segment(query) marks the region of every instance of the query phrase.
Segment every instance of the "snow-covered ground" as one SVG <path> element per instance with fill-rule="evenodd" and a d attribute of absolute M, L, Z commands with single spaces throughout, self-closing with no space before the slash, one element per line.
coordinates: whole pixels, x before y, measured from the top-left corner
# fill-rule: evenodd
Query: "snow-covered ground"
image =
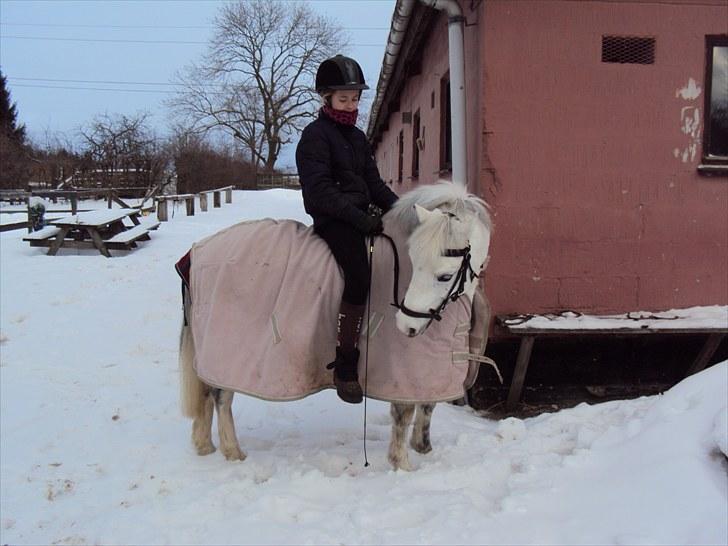
<path fill-rule="evenodd" d="M 387 404 L 374 401 L 368 404 L 368 467 L 363 467 L 363 407 L 341 404 L 331 390 L 298 402 L 272 403 L 237 395 L 234 408 L 239 440 L 248 457 L 245 462 L 229 463 L 218 453 L 198 458 L 190 442 L 190 423 L 178 411 L 176 350 L 180 317 L 179 282 L 172 266 L 193 242 L 239 220 L 270 216 L 307 220 L 296 191 L 273 190 L 265 192 L 235 192 L 233 204 L 188 218 L 181 210 L 137 250 L 106 260 L 95 251 L 63 250 L 53 258 L 21 242 L 22 230 L 0 234 L 0 544 L 628 544 L 726 544 L 728 540 L 727 414 L 728 364 L 720 364 L 682 382 L 663 396 L 578 407 L 530 419 L 486 420 L 465 408 L 439 404 L 432 425 L 433 452 L 427 455 L 410 454 L 415 469 L 412 473 L 392 472 L 386 460 L 390 423 Z"/>

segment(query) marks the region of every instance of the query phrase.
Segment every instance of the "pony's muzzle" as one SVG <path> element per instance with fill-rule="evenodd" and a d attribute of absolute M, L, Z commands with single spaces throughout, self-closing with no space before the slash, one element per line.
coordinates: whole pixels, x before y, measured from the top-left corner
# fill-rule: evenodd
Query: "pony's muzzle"
<path fill-rule="evenodd" d="M 409 337 L 415 337 L 423 333 L 425 330 L 429 321 L 422 319 L 410 317 L 399 311 L 398 311 L 395 318 L 397 327 L 401 332 Z"/>

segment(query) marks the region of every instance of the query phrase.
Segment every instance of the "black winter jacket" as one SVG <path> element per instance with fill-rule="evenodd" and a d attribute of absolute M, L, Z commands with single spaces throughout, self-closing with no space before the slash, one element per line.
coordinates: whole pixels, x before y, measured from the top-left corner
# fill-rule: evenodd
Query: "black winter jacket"
<path fill-rule="evenodd" d="M 382 181 L 365 134 L 355 126 L 348 126 L 337 123 L 321 112 L 317 118 L 304 129 L 296 151 L 296 161 L 306 212 L 312 216 L 315 224 L 322 225 L 331 219 L 336 219 L 349 223 L 361 231 L 366 231 L 368 206 L 371 202 L 387 212 L 399 198 Z"/>

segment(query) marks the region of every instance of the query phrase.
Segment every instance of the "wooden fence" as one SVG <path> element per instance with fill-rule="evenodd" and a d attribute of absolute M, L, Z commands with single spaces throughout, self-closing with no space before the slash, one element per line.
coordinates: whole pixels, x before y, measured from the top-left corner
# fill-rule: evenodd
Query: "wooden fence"
<path fill-rule="evenodd" d="M 186 215 L 192 217 L 195 213 L 195 202 L 197 197 L 199 197 L 201 211 L 205 213 L 208 209 L 208 198 L 209 194 L 213 194 L 213 207 L 217 208 L 221 207 L 221 193 L 225 192 L 225 203 L 232 203 L 232 196 L 233 186 L 203 191 L 196 194 L 187 194 L 167 195 L 157 196 L 155 200 L 157 204 L 157 217 L 159 221 L 169 221 L 169 202 L 175 203 L 185 201 Z"/>
<path fill-rule="evenodd" d="M 24 203 L 28 204 L 31 197 L 39 197 L 56 204 L 60 201 L 67 203 L 66 208 L 55 208 L 44 211 L 48 213 L 69 213 L 73 214 L 86 211 L 91 209 L 79 209 L 79 202 L 85 199 L 106 199 L 109 210 L 115 203 L 124 208 L 138 208 L 145 211 L 144 203 L 156 195 L 159 187 L 146 188 L 146 194 L 139 205 L 132 207 L 119 196 L 119 188 L 54 190 L 34 190 L 29 192 L 16 190 L 0 192 L 0 201 L 6 201 L 12 203 Z M 0 231 L 8 231 L 27 227 L 28 231 L 32 231 L 32 224 L 31 213 L 28 207 L 26 221 L 0 225 Z M 13 212 L 17 213 L 19 211 L 8 211 L 8 213 Z M 123 188 L 122 191 L 129 188 Z"/>
<path fill-rule="evenodd" d="M 274 173 L 257 173 L 255 178 L 256 182 L 256 189 L 287 188 L 296 189 L 300 189 L 300 184 L 298 174 Z"/>

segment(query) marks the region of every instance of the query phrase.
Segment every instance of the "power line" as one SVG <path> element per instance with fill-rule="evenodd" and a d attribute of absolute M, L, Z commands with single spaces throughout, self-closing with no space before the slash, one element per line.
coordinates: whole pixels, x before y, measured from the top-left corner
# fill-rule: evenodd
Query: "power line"
<path fill-rule="evenodd" d="M 388 2 L 393 3 L 395 0 L 306 0 L 312 2 L 318 2 L 325 3 L 323 2 L 336 3 L 349 3 L 353 1 L 360 3 L 371 2 L 375 3 Z M 156 2 L 160 3 L 175 2 L 179 3 L 190 2 L 198 2 L 201 0 L 143 0 L 147 2 Z M 26 2 L 29 0 L 2 0 L 6 3 L 17 2 L 17 3 Z M 35 0 L 37 2 L 56 3 L 60 0 Z M 98 3 L 98 0 L 74 0 L 78 2 Z M 224 3 L 228 0 L 205 0 L 208 1 L 213 1 L 219 3 Z M 300 2 L 303 0 L 281 0 L 288 2 Z M 241 0 L 246 2 L 255 1 L 253 0 Z M 572 0 L 575 1 L 582 1 L 580 0 Z"/>
<path fill-rule="evenodd" d="M 151 93 L 164 94 L 169 94 L 175 92 L 172 90 L 162 90 L 140 89 L 134 89 L 128 88 L 126 89 L 110 88 L 80 87 L 62 86 L 39 85 L 35 84 L 14 84 L 13 87 L 38 88 L 53 89 L 76 90 L 106 91 L 125 92 Z"/>
<path fill-rule="evenodd" d="M 12 81 L 18 80 L 23 81 L 56 82 L 71 83 L 109 84 L 122 85 L 146 85 L 169 86 L 181 86 L 186 85 L 181 83 L 161 82 L 149 82 L 127 81 L 94 80 L 61 79 L 39 78 L 30 78 L 7 76 Z M 223 84 L 206 84 L 210 86 L 223 87 Z"/>
<path fill-rule="evenodd" d="M 11 87 L 15 88 L 19 87 L 28 88 L 53 89 L 72 90 L 97 91 L 129 92 L 142 93 L 171 94 L 178 93 L 178 89 L 161 90 L 151 89 L 118 88 L 104 87 L 69 86 L 57 85 L 27 84 L 23 83 L 13 83 Z M 208 89 L 207 92 L 211 95 L 226 95 L 226 93 L 221 91 L 212 91 Z M 154 84 L 142 82 L 135 82 L 136 84 L 147 85 L 175 85 L 162 83 Z M 47 80 L 50 81 L 85 81 L 83 80 Z M 126 82 L 115 82 L 118 84 L 126 85 Z M 27 80 L 33 80 L 35 79 L 24 78 Z M 14 78 L 18 80 L 23 78 Z M 41 79 L 41 81 L 46 81 Z"/>
<path fill-rule="evenodd" d="M 35 40 L 57 41 L 80 42 L 94 42 L 117 43 L 130 43 L 153 44 L 182 44 L 205 45 L 209 43 L 205 41 L 160 40 L 139 40 L 117 39 L 97 39 L 75 38 L 43 37 L 33 36 L 1 35 L 0 39 L 12 39 Z M 351 44 L 352 47 L 384 47 L 386 44 Z"/>
<path fill-rule="evenodd" d="M 116 39 L 96 39 L 74 38 L 45 37 L 31 36 L 2 35 L 0 38 L 5 39 L 41 40 L 52 41 L 86 42 L 97 42 L 120 43 L 133 43 L 156 44 L 206 44 L 209 42 L 199 41 L 167 40 L 138 40 Z"/>
<path fill-rule="evenodd" d="M 144 29 L 175 29 L 180 30 L 203 29 L 210 29 L 215 27 L 200 25 L 190 25 L 186 26 L 176 25 L 90 25 L 72 24 L 50 23 L 0 23 L 0 26 L 9 27 L 39 27 L 62 28 L 104 28 L 133 29 L 137 28 Z"/>
<path fill-rule="evenodd" d="M 27 84 L 13 84 L 14 88 L 20 87 L 29 88 L 55 89 L 70 90 L 99 91 L 128 92 L 140 93 L 173 94 L 177 91 L 172 89 L 168 90 L 143 89 L 125 88 L 116 88 L 104 87 L 106 88 L 94 87 L 67 86 L 55 85 Z M 217 91 L 208 91 L 209 94 L 214 95 L 224 95 L 225 93 Z"/>
<path fill-rule="evenodd" d="M 106 25 L 102 24 L 98 25 L 92 24 L 63 24 L 41 23 L 13 23 L 1 22 L 0 26 L 13 26 L 36 27 L 67 28 L 97 28 L 104 29 L 108 28 L 115 29 L 180 29 L 184 30 L 197 29 L 210 29 L 215 27 L 199 25 L 182 26 L 162 25 Z"/>
<path fill-rule="evenodd" d="M 99 80 L 52 79 L 48 78 L 36 78 L 8 77 L 14 87 L 29 87 L 55 89 L 101 90 L 108 91 L 122 91 L 143 92 L 166 93 L 175 93 L 180 89 L 162 90 L 138 89 L 119 89 L 104 87 L 105 88 L 53 85 L 28 84 L 22 83 L 13 83 L 17 80 L 23 81 L 44 82 L 77 83 L 99 84 L 110 85 L 140 85 L 169 86 L 179 88 L 186 88 L 186 85 L 182 83 L 158 82 L 119 81 Z M 225 86 L 221 84 L 210 83 L 205 85 L 207 91 L 211 94 L 223 94 L 222 92 L 209 90 L 211 88 L 220 88 Z"/>
<path fill-rule="evenodd" d="M 175 25 L 131 25 L 77 24 L 31 23 L 14 23 L 0 22 L 0 26 L 46 27 L 55 28 L 88 28 L 111 29 L 178 29 L 182 30 L 199 29 L 206 29 L 210 30 L 215 28 L 214 26 L 204 25 L 189 25 L 185 26 Z M 384 31 L 389 30 L 389 27 L 340 27 L 345 30 L 366 31 Z"/>

